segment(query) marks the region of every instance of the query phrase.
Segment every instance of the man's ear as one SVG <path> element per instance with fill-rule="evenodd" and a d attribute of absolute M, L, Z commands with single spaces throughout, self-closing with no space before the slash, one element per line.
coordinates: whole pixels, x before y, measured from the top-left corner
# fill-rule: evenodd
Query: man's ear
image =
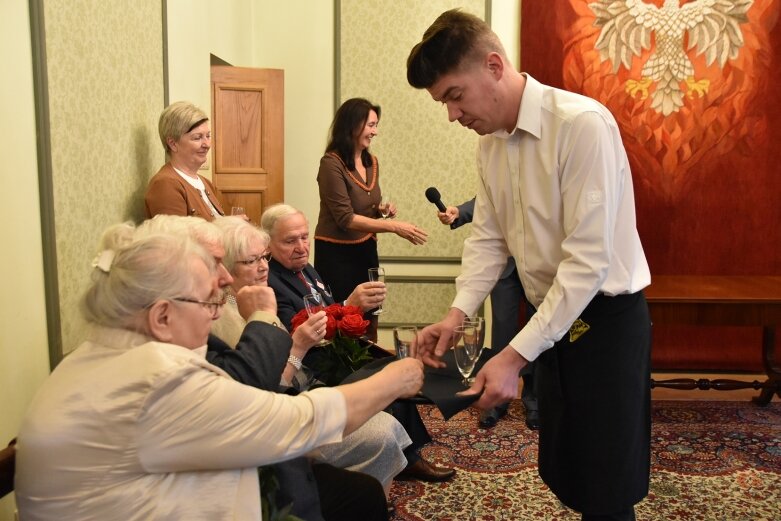
<path fill-rule="evenodd" d="M 501 79 L 503 72 L 505 66 L 504 61 L 501 56 L 496 52 L 491 52 L 486 55 L 486 65 L 489 70 L 496 80 Z"/>
<path fill-rule="evenodd" d="M 156 340 L 170 343 L 173 337 L 171 330 L 171 321 L 172 303 L 167 300 L 158 300 L 149 309 L 147 313 L 146 324 L 150 335 Z"/>

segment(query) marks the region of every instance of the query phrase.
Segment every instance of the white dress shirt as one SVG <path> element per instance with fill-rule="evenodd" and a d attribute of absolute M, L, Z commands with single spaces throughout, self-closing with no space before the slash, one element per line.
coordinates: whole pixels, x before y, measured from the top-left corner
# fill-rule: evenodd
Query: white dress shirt
<path fill-rule="evenodd" d="M 611 295 L 636 293 L 650 283 L 650 273 L 636 228 L 633 187 L 630 169 L 617 124 L 608 110 L 593 99 L 544 85 L 525 74 L 526 82 L 515 129 L 509 135 L 504 129 L 480 138 L 478 149 L 479 183 L 471 235 L 465 242 L 461 274 L 457 279 L 457 295 L 452 305 L 468 314 L 474 313 L 490 292 L 503 269 L 508 255 L 514 256 L 527 298 L 538 311 L 509 345 L 531 362 L 563 336 L 598 292 Z"/>
<path fill-rule="evenodd" d="M 259 520 L 261 516 L 257 467 L 299 456 L 320 445 L 340 441 L 346 420 L 346 405 L 341 393 L 333 389 L 320 389 L 294 397 L 261 391 L 236 382 L 196 353 L 179 346 L 153 342 L 143 335 L 120 329 L 96 328 L 89 340 L 66 357 L 44 383 L 32 403 L 18 435 L 15 493 L 22 520 L 186 520 Z"/>

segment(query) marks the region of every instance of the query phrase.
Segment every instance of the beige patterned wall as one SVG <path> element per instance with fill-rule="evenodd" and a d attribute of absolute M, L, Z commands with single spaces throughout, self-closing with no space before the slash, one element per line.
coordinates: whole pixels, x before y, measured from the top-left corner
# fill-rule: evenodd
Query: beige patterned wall
<path fill-rule="evenodd" d="M 444 0 L 417 1 L 341 0 L 340 27 L 339 93 L 341 101 L 354 97 L 365 97 L 381 106 L 382 114 L 378 135 L 371 150 L 379 158 L 382 192 L 389 192 L 399 208 L 399 219 L 412 221 L 429 233 L 428 244 L 417 247 L 406 241 L 390 234 L 384 234 L 379 241 L 380 256 L 460 257 L 468 229 L 453 231 L 436 220 L 435 207 L 425 199 L 424 192 L 430 185 L 438 188 L 446 204 L 458 204 L 474 196 L 476 183 L 475 156 L 477 137 L 473 132 L 448 122 L 445 109 L 431 99 L 427 92 L 414 89 L 406 82 L 406 60 L 410 50 L 420 39 L 424 31 L 443 11 L 458 7 L 484 18 L 486 9 L 485 0 L 452 1 Z"/>
<path fill-rule="evenodd" d="M 91 260 L 101 232 L 107 225 L 129 219 L 137 221 L 143 217 L 143 193 L 148 179 L 165 160 L 156 132 L 157 119 L 163 107 L 162 8 L 160 0 L 111 1 L 95 0 L 47 0 L 44 5 L 55 225 L 63 349 L 69 351 L 75 347 L 83 332 L 84 324 L 78 311 L 78 301 L 88 280 Z"/>
<path fill-rule="evenodd" d="M 415 265 L 404 267 L 388 262 L 387 257 L 430 257 L 460 259 L 469 226 L 454 230 L 439 223 L 434 206 L 425 199 L 424 192 L 430 186 L 437 187 L 445 204 L 457 205 L 473 197 L 476 189 L 475 156 L 477 137 L 474 133 L 448 121 L 444 107 L 433 101 L 427 91 L 414 89 L 406 82 L 406 60 L 411 49 L 421 38 L 426 28 L 444 11 L 457 7 L 482 17 L 486 14 L 486 0 L 449 1 L 445 0 L 415 1 L 341 0 L 339 16 L 340 30 L 340 50 L 337 86 L 341 101 L 354 97 L 365 97 L 382 107 L 378 136 L 373 142 L 372 151 L 379 159 L 382 193 L 390 193 L 399 210 L 398 218 L 413 222 L 429 233 L 428 243 L 418 247 L 392 234 L 382 234 L 379 241 L 379 253 L 388 277 L 388 312 L 379 317 L 381 329 L 397 324 L 426 324 L 438 321 L 445 315 L 455 295 L 453 280 L 429 283 L 424 272 L 440 276 L 452 270 L 452 265 Z M 420 282 L 393 282 L 396 275 L 420 278 Z"/>

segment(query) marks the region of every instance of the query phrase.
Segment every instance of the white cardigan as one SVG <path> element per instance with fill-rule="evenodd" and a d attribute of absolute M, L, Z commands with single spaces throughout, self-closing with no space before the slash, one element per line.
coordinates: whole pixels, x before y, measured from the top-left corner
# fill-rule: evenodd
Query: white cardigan
<path fill-rule="evenodd" d="M 146 337 L 126 330 L 95 328 L 89 340 L 65 358 L 44 383 L 30 407 L 18 435 L 15 491 L 21 520 L 146 519 L 256 520 L 261 519 L 259 486 L 256 467 L 299 456 L 320 445 L 340 441 L 346 421 L 346 405 L 342 393 L 328 387 L 294 397 L 261 391 L 236 382 L 196 353 L 179 346 L 152 342 Z"/>

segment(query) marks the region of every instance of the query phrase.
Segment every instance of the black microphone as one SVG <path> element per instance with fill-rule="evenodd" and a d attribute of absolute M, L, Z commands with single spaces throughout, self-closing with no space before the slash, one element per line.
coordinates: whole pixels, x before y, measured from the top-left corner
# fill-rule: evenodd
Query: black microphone
<path fill-rule="evenodd" d="M 434 187 L 430 187 L 425 191 L 425 195 L 428 201 L 436 205 L 436 206 L 440 212 L 446 212 L 446 207 L 441 200 L 441 196 L 438 190 Z"/>

